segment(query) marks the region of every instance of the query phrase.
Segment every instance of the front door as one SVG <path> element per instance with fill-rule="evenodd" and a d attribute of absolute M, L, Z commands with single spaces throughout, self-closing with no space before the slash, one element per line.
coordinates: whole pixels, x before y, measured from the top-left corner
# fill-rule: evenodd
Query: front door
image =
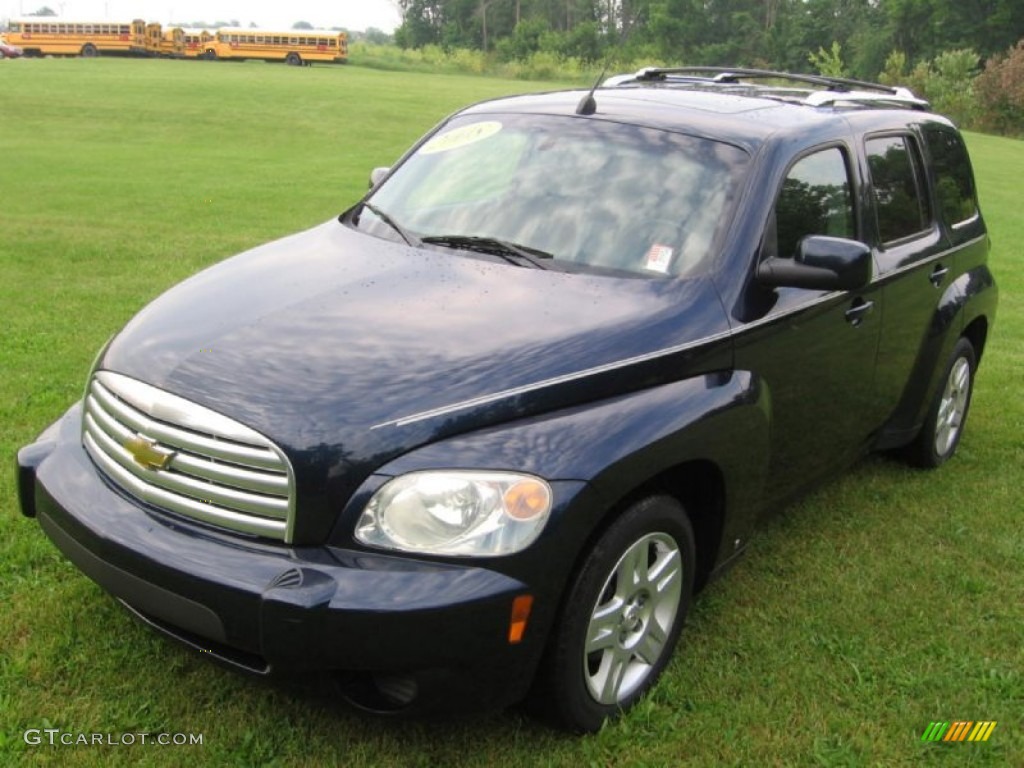
<path fill-rule="evenodd" d="M 880 292 L 869 286 L 854 292 L 762 287 L 755 284 L 751 288 L 748 314 L 735 335 L 735 367 L 760 373 L 767 391 L 771 447 L 765 502 L 770 504 L 784 499 L 798 489 L 850 461 L 866 444 L 877 424 L 872 423 L 875 366 L 882 319 Z M 857 230 L 849 149 L 835 144 L 804 155 L 791 166 L 782 184 L 763 237 L 760 258 L 794 256 L 801 238 L 813 234 L 857 239 Z"/>

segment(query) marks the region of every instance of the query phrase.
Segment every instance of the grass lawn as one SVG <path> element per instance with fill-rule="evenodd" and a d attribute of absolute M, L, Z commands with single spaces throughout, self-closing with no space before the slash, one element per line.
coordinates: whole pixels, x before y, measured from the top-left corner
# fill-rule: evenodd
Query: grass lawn
<path fill-rule="evenodd" d="M 273 686 L 229 672 L 142 627 L 62 557 L 33 522 L 19 516 L 11 456 L 80 396 L 90 362 L 102 343 L 149 300 L 182 278 L 241 249 L 327 220 L 360 196 L 372 167 L 390 164 L 411 141 L 458 105 L 544 85 L 470 77 L 386 73 L 368 69 L 101 59 L 0 61 L 4 120 L 0 133 L 0 306 L 5 317 L 0 357 L 0 451 L 10 462 L 0 476 L 0 764 L 103 766 L 129 764 L 419 766 L 779 766 L 1024 765 L 1024 397 L 1024 218 L 1020 214 L 1024 143 L 977 135 L 968 137 L 993 242 L 993 262 L 1001 292 L 1001 307 L 980 372 L 971 417 L 958 457 L 936 473 L 916 471 L 876 456 L 764 524 L 746 559 L 698 600 L 681 645 L 660 686 L 626 718 L 582 740 L 551 731 L 513 710 L 439 721 L 400 723 L 369 718 L 335 703 L 320 690 Z M 82 733 L 202 733 L 202 746 L 29 746 L 22 734 L 32 728 Z M 923 744 L 919 737 L 934 720 L 998 720 L 988 743 Z"/>

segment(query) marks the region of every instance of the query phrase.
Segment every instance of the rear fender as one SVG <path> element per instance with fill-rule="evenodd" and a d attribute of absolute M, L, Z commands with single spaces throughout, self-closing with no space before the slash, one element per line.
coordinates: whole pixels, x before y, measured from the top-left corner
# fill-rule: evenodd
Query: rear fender
<path fill-rule="evenodd" d="M 960 276 L 948 286 L 939 301 L 898 406 L 875 442 L 874 448 L 880 450 L 899 447 L 913 440 L 920 428 L 942 377 L 947 359 L 953 347 L 966 328 L 978 319 L 985 318 L 990 325 L 994 317 L 998 296 L 994 279 L 986 264 L 982 264 Z M 983 350 L 977 349 L 979 359 Z"/>

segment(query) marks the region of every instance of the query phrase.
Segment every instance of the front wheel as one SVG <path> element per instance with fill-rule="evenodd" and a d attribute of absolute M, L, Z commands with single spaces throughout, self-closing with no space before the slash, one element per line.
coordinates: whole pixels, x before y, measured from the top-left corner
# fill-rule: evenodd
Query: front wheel
<path fill-rule="evenodd" d="M 549 716 L 572 730 L 590 732 L 598 730 L 604 721 L 631 707 L 656 681 L 669 660 L 685 620 L 692 593 L 694 579 L 695 549 L 692 527 L 681 505 L 669 496 L 652 496 L 630 506 L 607 530 L 592 549 L 570 587 L 535 689 L 535 703 Z"/>
<path fill-rule="evenodd" d="M 954 347 L 939 387 L 930 406 L 923 426 L 917 438 L 907 447 L 907 458 L 913 464 L 927 468 L 935 468 L 944 463 L 955 453 L 963 432 L 970 405 L 977 357 L 973 346 L 967 338 L 960 338 Z"/>
<path fill-rule="evenodd" d="M 290 66 L 298 66 L 302 64 L 302 59 L 296 52 L 291 52 L 287 54 L 285 61 Z"/>
<path fill-rule="evenodd" d="M 81 52 L 82 57 L 90 58 L 98 56 L 98 51 L 93 44 L 87 43 L 82 47 Z"/>

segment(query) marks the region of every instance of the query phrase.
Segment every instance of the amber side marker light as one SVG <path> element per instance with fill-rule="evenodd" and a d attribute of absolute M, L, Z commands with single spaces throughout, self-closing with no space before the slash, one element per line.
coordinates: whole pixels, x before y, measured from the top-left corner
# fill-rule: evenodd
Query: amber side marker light
<path fill-rule="evenodd" d="M 515 597 L 512 604 L 511 617 L 508 636 L 508 641 L 511 645 L 520 643 L 525 632 L 534 599 L 532 595 L 527 594 Z"/>

